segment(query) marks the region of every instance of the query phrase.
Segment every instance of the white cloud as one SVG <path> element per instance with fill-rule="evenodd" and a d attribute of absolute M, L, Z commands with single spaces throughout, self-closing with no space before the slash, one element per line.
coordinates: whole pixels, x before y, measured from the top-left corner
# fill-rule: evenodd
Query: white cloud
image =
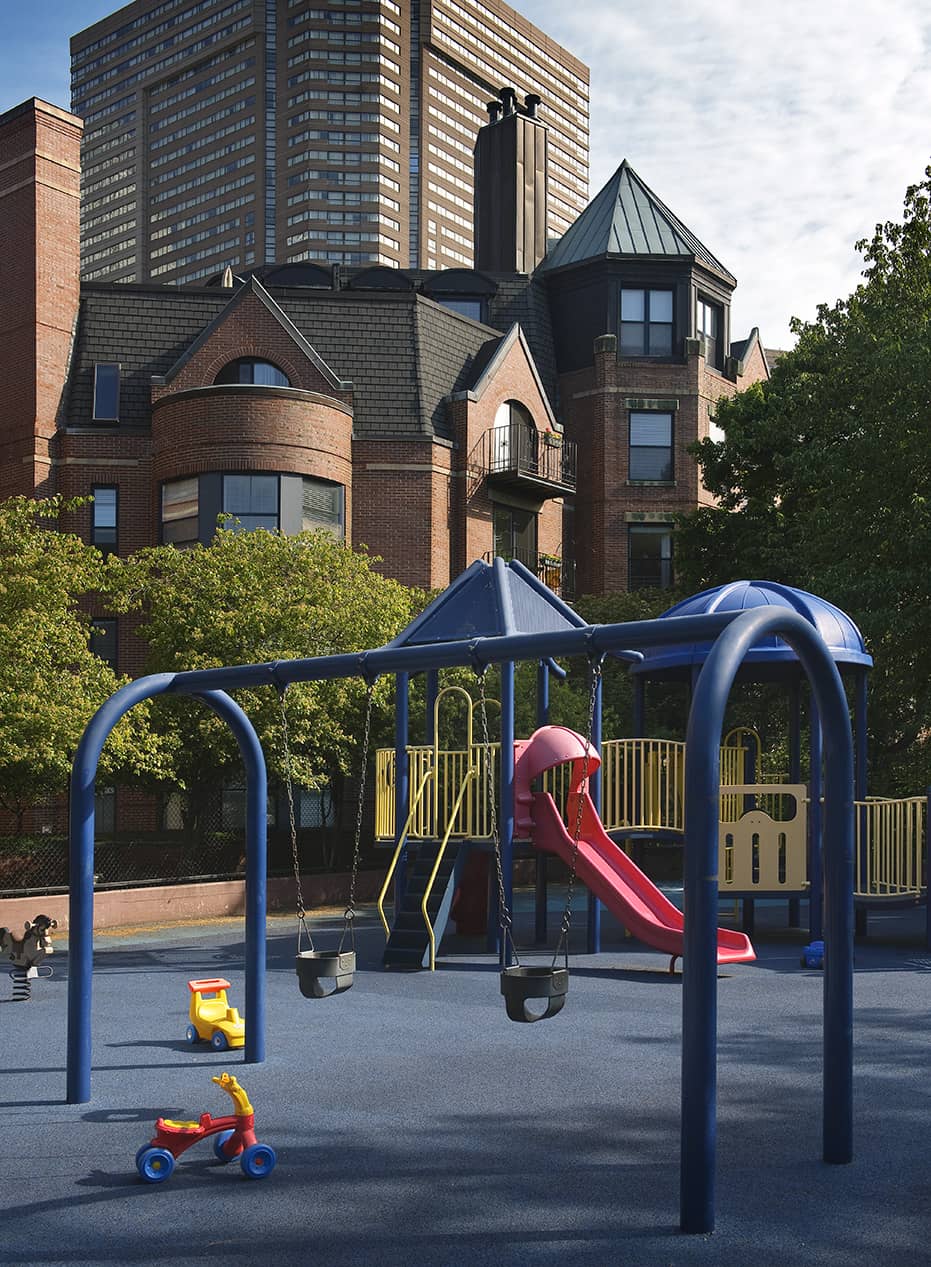
<path fill-rule="evenodd" d="M 931 13 L 925 0 L 860 0 L 856 5 L 830 0 L 766 0 L 740 7 L 720 0 L 582 0 L 570 7 L 560 0 L 510 0 L 518 10 L 591 66 L 592 194 L 624 158 L 738 278 L 733 325 L 738 335 L 757 324 L 767 346 L 789 346 L 789 316 L 814 317 L 817 304 L 846 296 L 859 281 L 861 261 L 853 245 L 881 221 L 900 218 L 905 187 L 919 180 L 931 154 Z"/>

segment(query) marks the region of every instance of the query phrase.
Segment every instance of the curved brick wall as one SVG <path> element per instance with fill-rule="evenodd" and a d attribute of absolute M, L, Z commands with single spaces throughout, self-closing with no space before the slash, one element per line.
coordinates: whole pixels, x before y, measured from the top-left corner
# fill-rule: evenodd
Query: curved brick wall
<path fill-rule="evenodd" d="M 290 388 L 226 385 L 171 392 L 152 403 L 153 478 L 157 481 L 212 471 L 253 470 L 307 475 L 334 481 L 351 488 L 352 413 L 346 404 L 316 393 Z"/>

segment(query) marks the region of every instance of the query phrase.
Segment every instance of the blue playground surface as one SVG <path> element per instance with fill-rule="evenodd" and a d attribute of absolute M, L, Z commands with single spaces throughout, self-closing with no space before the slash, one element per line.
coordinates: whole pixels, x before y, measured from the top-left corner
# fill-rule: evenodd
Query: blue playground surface
<path fill-rule="evenodd" d="M 785 929 L 785 904 L 757 904 L 756 963 L 723 967 L 718 979 L 717 1224 L 712 1236 L 678 1232 L 682 977 L 667 974 L 667 958 L 623 938 L 606 913 L 601 954 L 585 955 L 584 894 L 578 894 L 573 924 L 570 992 L 563 1013 L 546 1024 L 512 1025 L 499 994 L 498 966 L 481 939 L 446 938 L 435 973 L 383 971 L 384 936 L 371 908 L 359 912 L 355 985 L 343 996 L 317 1001 L 301 997 L 294 969 L 295 919 L 268 918 L 267 1059 L 261 1065 L 185 1042 L 190 978 L 227 977 L 231 1003 L 243 1006 L 243 922 L 227 920 L 96 934 L 94 952 L 92 1098 L 90 1104 L 66 1104 L 67 943 L 56 938 L 52 977 L 34 982 L 31 1002 L 12 1005 L 8 980 L 0 978 L 3 1035 L 0 1263 L 8 1265 L 239 1264 L 471 1267 L 547 1264 L 677 1267 L 681 1264 L 884 1264 L 891 1267 L 931 1263 L 928 1188 L 931 1022 L 931 953 L 924 948 L 924 910 L 874 914 L 869 942 L 857 945 L 854 975 L 854 1161 L 826 1166 L 821 1158 L 823 976 L 799 965 L 805 933 Z M 226 1070 L 238 1075 L 255 1108 L 257 1137 L 277 1150 L 277 1168 L 259 1183 L 217 1163 L 209 1140 L 185 1152 L 168 1182 L 148 1186 L 137 1177 L 133 1156 L 153 1135 L 156 1118 L 225 1114 L 229 1101 L 210 1078 Z M 533 894 L 520 893 L 515 917 L 522 962 L 540 962 L 532 953 Z M 323 949 L 338 939 L 341 912 L 312 924 Z M 555 933 L 564 895 L 553 890 L 551 928 Z"/>

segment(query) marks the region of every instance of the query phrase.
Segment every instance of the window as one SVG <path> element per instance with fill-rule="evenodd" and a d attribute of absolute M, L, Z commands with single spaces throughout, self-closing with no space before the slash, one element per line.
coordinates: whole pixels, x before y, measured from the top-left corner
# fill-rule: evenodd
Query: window
<path fill-rule="evenodd" d="M 120 365 L 116 363 L 99 363 L 95 365 L 94 378 L 93 421 L 114 422 L 119 421 Z"/>
<path fill-rule="evenodd" d="M 668 524 L 631 524 L 629 528 L 629 590 L 647 587 L 668 588 L 672 583 L 672 526 Z"/>
<path fill-rule="evenodd" d="M 90 649 L 117 673 L 118 652 L 117 637 L 118 621 L 114 618 L 93 617 L 91 621 L 90 639 L 89 643 Z"/>
<path fill-rule="evenodd" d="M 116 829 L 116 787 L 98 787 L 95 791 L 94 803 L 95 807 L 95 834 L 107 834 L 114 833 Z"/>
<path fill-rule="evenodd" d="M 256 358 L 240 358 L 231 362 L 220 371 L 215 380 L 215 384 L 245 384 L 286 387 L 291 386 L 288 377 L 275 364 Z"/>
<path fill-rule="evenodd" d="M 535 572 L 537 563 L 537 514 L 532 511 L 495 504 L 493 514 L 494 554 L 506 560 L 516 559 Z"/>
<path fill-rule="evenodd" d="M 326 531 L 338 539 L 343 540 L 345 536 L 344 503 L 344 490 L 341 485 L 304 477 L 302 489 L 302 531 Z"/>
<path fill-rule="evenodd" d="M 620 345 L 621 355 L 667 357 L 673 354 L 673 296 L 671 290 L 625 289 L 621 290 L 621 332 Z"/>
<path fill-rule="evenodd" d="M 92 489 L 93 502 L 92 509 L 91 542 L 106 554 L 116 551 L 117 541 L 118 492 L 117 486 L 106 486 L 94 485 Z"/>
<path fill-rule="evenodd" d="M 197 476 L 168 482 L 162 486 L 162 542 L 178 545 L 189 545 L 197 542 L 199 538 L 199 485 Z"/>
<path fill-rule="evenodd" d="M 494 472 L 517 470 L 537 472 L 537 455 L 538 435 L 532 416 L 525 406 L 514 400 L 502 402 L 496 412 L 493 429 L 489 471 Z"/>
<path fill-rule="evenodd" d="M 250 531 L 261 528 L 276 531 L 279 526 L 279 482 L 278 475 L 236 474 L 223 476 L 222 508 L 225 513 L 232 514 L 238 522 L 227 525 L 235 530 Z"/>
<path fill-rule="evenodd" d="M 707 364 L 719 369 L 722 367 L 722 346 L 723 314 L 720 306 L 700 297 L 697 302 L 696 321 L 696 336 L 705 341 L 705 358 Z"/>
<path fill-rule="evenodd" d="M 630 411 L 629 481 L 669 482 L 673 480 L 673 453 L 672 448 L 673 416 L 671 412 Z"/>

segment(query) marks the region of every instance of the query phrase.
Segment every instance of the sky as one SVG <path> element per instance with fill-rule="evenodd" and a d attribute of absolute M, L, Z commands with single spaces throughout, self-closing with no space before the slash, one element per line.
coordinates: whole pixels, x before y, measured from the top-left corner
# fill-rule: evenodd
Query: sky
<path fill-rule="evenodd" d="M 591 67 L 591 195 L 598 191 L 625 157 L 643 179 L 738 279 L 731 329 L 737 339 L 757 325 L 766 347 L 791 347 L 790 318 L 814 319 L 818 305 L 848 296 L 860 279 L 862 260 L 854 245 L 886 220 L 900 220 L 906 187 L 919 181 L 931 158 L 931 4 L 926 0 L 758 0 L 750 6 L 715 0 L 510 0 L 514 7 Z M 119 7 L 110 0 L 0 0 L 4 37 L 0 47 L 0 112 L 33 95 L 65 107 L 69 106 L 69 36 Z"/>

